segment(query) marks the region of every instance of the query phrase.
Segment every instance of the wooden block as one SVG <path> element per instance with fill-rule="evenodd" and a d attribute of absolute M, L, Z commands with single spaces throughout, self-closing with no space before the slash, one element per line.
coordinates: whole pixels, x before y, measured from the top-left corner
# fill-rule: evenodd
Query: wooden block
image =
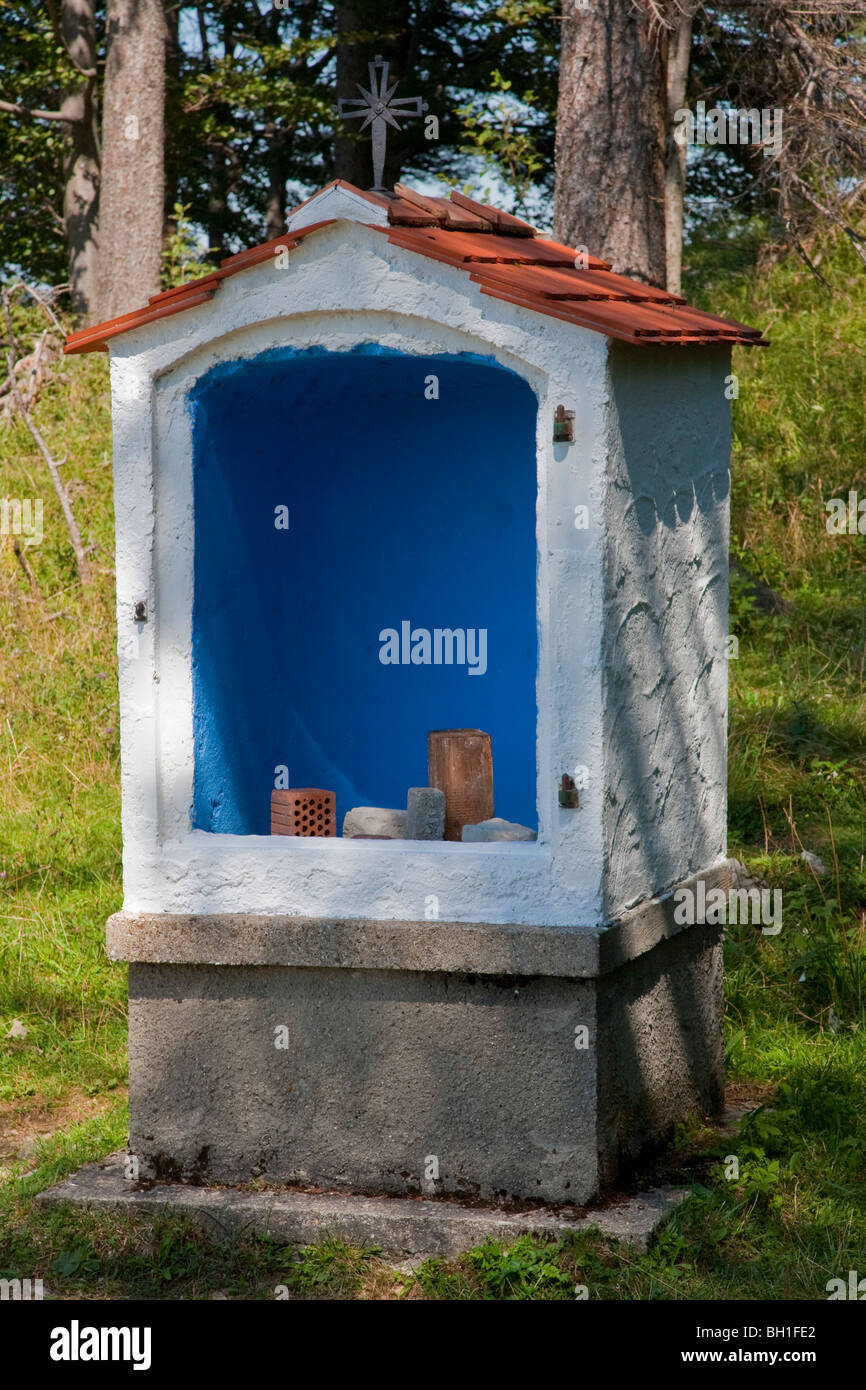
<path fill-rule="evenodd" d="M 291 835 L 307 837 L 313 836 L 336 837 L 336 795 L 334 791 L 312 788 L 292 788 L 271 791 L 271 834 Z"/>
<path fill-rule="evenodd" d="M 460 841 L 463 825 L 477 823 L 492 818 L 494 810 L 491 736 L 477 729 L 434 730 L 428 733 L 428 781 L 430 786 L 440 788 L 445 794 L 445 840 Z"/>

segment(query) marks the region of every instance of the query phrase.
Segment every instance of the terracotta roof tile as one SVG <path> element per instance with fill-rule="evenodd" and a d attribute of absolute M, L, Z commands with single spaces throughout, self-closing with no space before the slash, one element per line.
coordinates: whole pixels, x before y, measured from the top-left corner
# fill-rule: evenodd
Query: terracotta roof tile
<path fill-rule="evenodd" d="M 69 335 L 64 350 L 66 354 L 107 350 L 107 340 L 132 329 L 202 303 L 211 298 L 224 278 L 263 260 L 271 259 L 281 247 L 291 248 L 298 245 L 308 235 L 328 223 L 322 220 L 225 259 L 217 271 L 151 296 L 147 306 L 91 327 L 84 328 Z"/>
<path fill-rule="evenodd" d="M 365 192 L 338 180 L 326 187 L 342 187 L 387 210 L 388 226 L 369 223 L 395 246 L 467 271 L 483 294 L 638 345 L 697 345 L 724 342 L 766 346 L 759 330 L 689 307 L 682 298 L 612 272 L 608 263 L 590 255 L 578 261 L 576 250 L 539 235 L 523 220 L 452 191 L 450 199 L 420 194 L 399 183 L 393 196 Z M 109 338 L 211 299 L 224 278 L 273 257 L 281 247 L 296 247 L 304 238 L 335 219 L 322 220 L 225 259 L 219 269 L 186 284 L 153 296 L 145 308 L 69 335 L 66 353 L 105 350 Z"/>
<path fill-rule="evenodd" d="M 450 193 L 450 199 L 459 207 L 474 213 L 479 216 L 493 221 L 494 227 L 497 232 L 506 234 L 533 237 L 537 234 L 531 225 L 520 219 L 499 209 L 479 203 L 454 190 Z"/>
<path fill-rule="evenodd" d="M 478 232 L 482 231 L 489 232 L 495 228 L 492 220 L 477 214 L 444 197 L 422 195 L 397 182 L 395 192 L 403 202 L 408 202 L 427 212 L 433 225 L 439 225 L 451 230 L 457 230 Z M 389 221 L 399 223 L 401 219 L 391 215 L 392 205 L 389 205 Z"/>

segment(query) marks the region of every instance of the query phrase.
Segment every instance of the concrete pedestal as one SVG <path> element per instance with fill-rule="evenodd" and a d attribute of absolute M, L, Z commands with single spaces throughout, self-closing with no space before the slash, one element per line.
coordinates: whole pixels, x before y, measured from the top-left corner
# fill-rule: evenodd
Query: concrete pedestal
<path fill-rule="evenodd" d="M 586 1203 L 689 1115 L 716 1113 L 723 1103 L 721 929 L 674 925 L 672 898 L 640 906 L 604 932 L 431 922 L 381 922 L 238 916 L 184 917 L 119 914 L 108 921 L 109 955 L 130 961 L 130 1146 L 145 1177 L 228 1184 L 264 1180 L 376 1193 L 477 1196 L 486 1199 Z M 708 887 L 727 885 L 727 867 L 704 876 Z"/>

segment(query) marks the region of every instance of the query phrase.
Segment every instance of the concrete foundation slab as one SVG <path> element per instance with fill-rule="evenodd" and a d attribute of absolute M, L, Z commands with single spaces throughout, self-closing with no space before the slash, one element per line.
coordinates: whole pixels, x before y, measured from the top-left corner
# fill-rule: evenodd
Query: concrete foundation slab
<path fill-rule="evenodd" d="M 130 1148 L 146 1181 L 230 1185 L 254 1182 L 399 1197 L 583 1205 L 600 1200 L 669 1137 L 678 1122 L 719 1112 L 723 1079 L 721 927 L 677 922 L 671 896 L 642 905 L 604 933 L 468 924 L 141 917 L 119 913 L 109 924 L 109 954 L 129 960 Z M 726 864 L 706 876 L 724 880 Z"/>
<path fill-rule="evenodd" d="M 557 1239 L 570 1232 L 595 1229 L 643 1253 L 653 1232 L 689 1195 L 688 1189 L 665 1187 L 618 1199 L 594 1210 L 536 1208 L 522 1212 L 471 1206 L 451 1201 L 360 1196 L 340 1193 L 313 1194 L 296 1190 L 251 1191 L 240 1188 L 198 1187 L 177 1183 L 134 1184 L 124 1177 L 125 1153 L 115 1153 L 101 1163 L 89 1165 L 39 1194 L 37 1201 L 50 1206 L 69 1202 L 95 1210 L 134 1210 L 147 1213 L 167 1212 L 190 1217 L 219 1238 L 228 1238 L 242 1230 L 250 1230 L 288 1244 L 307 1245 L 335 1235 L 351 1243 L 377 1245 L 388 1255 L 400 1257 L 452 1257 L 490 1240 L 506 1243 L 526 1234 Z"/>

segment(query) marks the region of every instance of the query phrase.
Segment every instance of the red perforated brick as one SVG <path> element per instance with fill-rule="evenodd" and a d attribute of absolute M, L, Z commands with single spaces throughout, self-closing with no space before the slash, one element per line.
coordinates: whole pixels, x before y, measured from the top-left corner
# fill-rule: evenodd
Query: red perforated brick
<path fill-rule="evenodd" d="M 336 792 L 314 788 L 293 788 L 295 789 L 274 790 L 271 795 L 271 834 L 305 836 L 336 837 Z"/>

